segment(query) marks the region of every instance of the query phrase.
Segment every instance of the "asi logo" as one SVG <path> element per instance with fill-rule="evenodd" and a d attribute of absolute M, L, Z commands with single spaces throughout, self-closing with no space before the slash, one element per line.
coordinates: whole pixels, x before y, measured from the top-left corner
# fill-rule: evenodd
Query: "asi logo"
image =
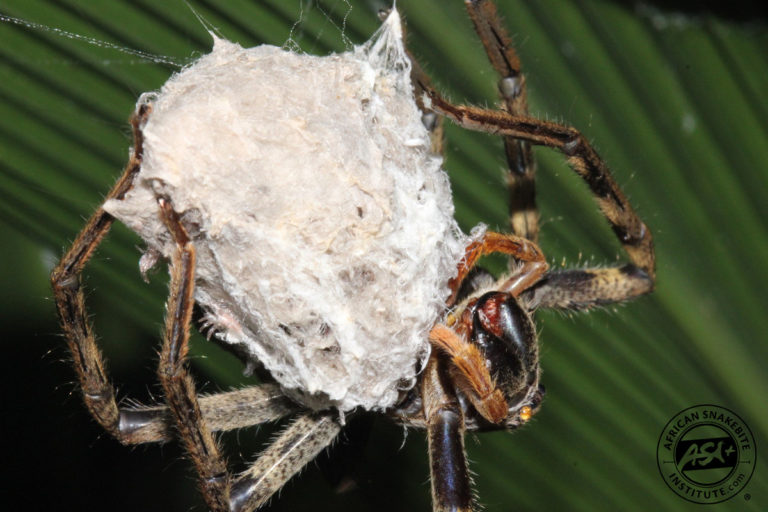
<path fill-rule="evenodd" d="M 732 497 L 745 487 L 755 469 L 756 457 L 755 442 L 751 432 L 742 419 L 729 410 L 714 405 L 699 405 L 683 410 L 671 419 L 662 431 L 657 448 L 657 460 L 660 473 L 667 485 L 679 495 L 689 501 L 708 504 L 722 502 Z"/>

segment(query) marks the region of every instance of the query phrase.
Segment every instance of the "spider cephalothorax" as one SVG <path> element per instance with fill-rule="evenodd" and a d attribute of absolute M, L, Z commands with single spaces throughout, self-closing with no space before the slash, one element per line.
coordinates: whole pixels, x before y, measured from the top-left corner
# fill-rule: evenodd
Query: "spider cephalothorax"
<path fill-rule="evenodd" d="M 454 389 L 468 430 L 488 430 L 513 429 L 528 421 L 541 405 L 543 387 L 539 385 L 538 345 L 534 322 L 529 312 L 510 293 L 491 291 L 468 300 L 460 315 L 454 318 L 451 328 L 439 324 L 432 330 L 431 339 L 440 352 L 437 357 Z M 415 421 L 422 407 L 421 393 L 415 393 L 410 399 L 420 400 L 416 408 L 406 400 L 395 409 L 395 417 L 409 425 L 420 424 Z"/>
<path fill-rule="evenodd" d="M 194 465 L 207 506 L 216 512 L 253 510 L 260 507 L 291 477 L 333 441 L 343 426 L 345 414 L 360 408 L 382 411 L 401 424 L 427 430 L 434 511 L 471 510 L 472 496 L 463 440 L 464 431 L 513 429 L 529 420 L 542 403 L 536 329 L 532 316 L 537 308 L 582 309 L 627 300 L 651 291 L 654 283 L 653 239 L 592 147 L 576 129 L 528 117 L 520 62 L 490 0 L 466 0 L 467 9 L 500 80 L 501 111 L 453 105 L 435 91 L 422 71 L 406 57 L 395 12 L 376 40 L 347 54 L 316 61 L 268 47 L 251 52 L 220 41 L 212 54 L 170 80 L 158 96 L 143 96 L 132 119 L 134 147 L 124 174 L 53 271 L 52 280 L 60 317 L 88 411 L 112 435 L 125 445 L 181 439 Z M 158 374 L 166 403 L 147 407 L 120 407 L 85 311 L 80 273 L 117 216 L 141 234 L 149 246 L 141 271 L 162 257 L 169 262 L 171 280 Z M 538 246 L 538 218 L 534 202 L 532 144 L 557 148 L 587 185 L 631 261 L 616 267 L 550 271 Z M 455 227 L 447 180 L 439 167 L 440 115 L 464 128 L 503 135 L 508 159 L 512 234 L 493 233 L 482 228 L 465 237 Z M 190 324 L 196 302 L 204 311 L 204 324 L 213 336 L 239 353 L 250 367 L 264 369 L 268 384 L 199 398 L 186 362 Z M 248 470 L 232 476 L 212 433 L 255 425 L 298 412 L 298 416 Z M 498 252 L 510 257 L 510 270 L 496 280 L 474 266 L 481 256 Z M 306 82 L 327 79 L 331 86 L 302 99 L 293 96 Z M 204 152 L 226 144 L 234 151 L 245 145 L 253 150 L 243 158 Z M 202 120 L 203 128 L 218 123 L 217 135 L 193 133 L 190 124 Z M 292 194 L 307 189 L 313 199 L 302 202 Z M 291 173 L 290 194 L 280 178 Z M 232 109 L 235 117 L 222 122 L 220 116 Z M 249 108 L 257 118 L 236 115 Z M 254 109 L 259 94 L 268 100 Z M 400 106 L 393 110 L 382 107 L 390 101 Z M 292 61 L 287 71 L 276 61 Z"/>
<path fill-rule="evenodd" d="M 510 293 L 488 292 L 469 303 L 455 330 L 460 333 L 468 333 L 471 342 L 477 346 L 487 362 L 497 388 L 503 391 L 508 413 L 503 420 L 504 426 L 513 426 L 516 415 L 526 421 L 531 415 L 531 406 L 537 403 L 532 399 L 538 391 L 539 372 L 538 347 L 535 326 L 530 315 Z"/>

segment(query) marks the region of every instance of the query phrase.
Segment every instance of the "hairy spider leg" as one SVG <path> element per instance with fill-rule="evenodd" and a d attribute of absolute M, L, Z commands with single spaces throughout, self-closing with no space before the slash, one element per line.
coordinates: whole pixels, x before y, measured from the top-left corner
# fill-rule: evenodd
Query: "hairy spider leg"
<path fill-rule="evenodd" d="M 186 367 L 186 356 L 188 349 L 189 328 L 194 304 L 193 292 L 194 284 L 195 254 L 194 247 L 169 200 L 161 197 L 158 201 L 162 218 L 177 246 L 171 261 L 171 279 L 163 346 L 158 373 L 165 392 L 167 404 L 176 421 L 176 426 L 199 475 L 203 495 L 209 507 L 216 512 L 237 511 L 251 511 L 262 505 L 296 473 L 332 442 L 340 430 L 340 426 L 331 413 L 305 414 L 296 419 L 259 457 L 254 465 L 232 484 L 226 465 L 211 432 L 202 415 L 193 380 Z"/>
<path fill-rule="evenodd" d="M 654 286 L 654 280 L 645 272 L 631 263 L 618 267 L 574 269 L 552 271 L 545 274 L 539 282 L 523 293 L 522 298 L 533 308 L 551 308 L 565 310 L 583 310 L 626 301 L 651 292 Z"/>
<path fill-rule="evenodd" d="M 532 290 L 525 296 L 535 298 L 552 307 L 584 309 L 592 306 L 624 300 L 648 293 L 653 289 L 655 277 L 655 254 L 652 235 L 630 204 L 610 173 L 606 165 L 580 132 L 574 128 L 533 118 L 517 116 L 504 112 L 451 104 L 431 89 L 426 92 L 425 101 L 432 109 L 466 129 L 520 138 L 536 145 L 542 145 L 558 149 L 567 157 L 569 165 L 587 184 L 594 196 L 601 212 L 607 220 L 630 260 L 629 264 L 608 268 L 555 272 L 550 280 L 542 278 L 541 291 Z"/>
<path fill-rule="evenodd" d="M 172 420 L 166 405 L 118 407 L 113 387 L 110 383 L 103 358 L 97 346 L 91 325 L 88 321 L 81 281 L 81 272 L 109 230 L 114 218 L 100 207 L 92 216 L 51 274 L 51 279 L 62 326 L 71 353 L 85 403 L 89 411 L 103 428 L 123 444 L 135 444 L 166 441 L 173 437 Z M 286 398 L 274 383 L 200 398 L 201 408 L 206 421 L 210 421 L 212 431 L 229 430 L 277 419 L 296 409 L 295 405 Z M 151 111 L 151 104 L 142 104 L 133 115 L 131 121 L 134 142 L 132 154 L 121 177 L 106 198 L 122 198 L 131 187 L 141 164 L 143 141 L 141 128 Z"/>
<path fill-rule="evenodd" d="M 430 466 L 433 512 L 463 512 L 472 510 L 471 480 L 464 448 L 464 440 L 465 426 L 463 412 L 457 399 L 446 363 L 438 353 L 432 353 L 424 371 L 421 385 L 424 415 L 426 424 Z"/>
<path fill-rule="evenodd" d="M 466 247 L 465 252 L 457 267 L 457 275 L 449 281 L 449 286 L 452 292 L 446 303 L 449 308 L 455 304 L 462 283 L 481 256 L 495 253 L 509 254 L 515 261 L 523 262 L 506 279 L 500 290 L 517 296 L 538 281 L 546 271 L 548 267 L 543 254 L 535 243 L 525 238 L 515 235 L 492 232 L 485 232 L 479 240 L 474 240 Z"/>
<path fill-rule="evenodd" d="M 158 375 L 165 393 L 165 399 L 172 414 L 180 437 L 198 473 L 202 494 L 208 506 L 216 512 L 229 510 L 229 496 L 230 478 L 225 461 L 210 430 L 204 421 L 197 397 L 196 387 L 187 367 L 189 328 L 194 305 L 195 248 L 168 198 L 160 197 L 158 201 L 160 215 L 176 246 L 171 258 L 169 292 L 163 342 L 158 370 Z"/>
<path fill-rule="evenodd" d="M 297 410 L 297 406 L 284 396 L 276 384 L 268 384 L 197 398 L 194 392 L 194 384 L 185 367 L 189 318 L 192 304 L 194 249 L 168 202 L 162 199 L 160 210 L 178 246 L 170 265 L 172 270 L 164 341 L 159 372 L 169 405 L 119 407 L 87 314 L 81 280 L 82 271 L 115 219 L 101 208 L 94 213 L 51 274 L 51 280 L 61 322 L 87 409 L 105 430 L 124 445 L 167 441 L 181 434 L 200 473 L 206 501 L 214 510 L 229 511 L 231 506 L 243 511 L 252 510 L 261 504 L 291 476 L 297 472 L 336 436 L 341 427 L 334 421 L 301 417 L 282 434 L 274 446 L 269 448 L 248 473 L 235 482 L 232 493 L 237 502 L 229 503 L 228 477 L 211 432 L 241 428 L 277 419 Z M 141 165 L 143 146 L 142 127 L 151 111 L 149 103 L 138 106 L 131 119 L 134 143 L 129 161 L 122 175 L 107 197 L 121 199 L 131 188 Z M 267 475 L 254 484 L 253 475 L 256 471 Z M 287 456 L 275 461 L 275 449 Z M 319 423 L 320 427 L 309 428 L 313 422 Z"/>
<path fill-rule="evenodd" d="M 203 419 L 211 431 L 218 432 L 234 430 L 277 420 L 298 410 L 298 406 L 285 396 L 277 384 L 265 383 L 236 390 L 197 397 Z M 154 405 L 152 406 L 139 406 L 121 410 L 123 424 L 131 423 L 133 435 L 141 438 L 143 443 L 154 442 L 167 442 L 178 436 L 174 425 L 175 421 L 167 405 Z"/>
<path fill-rule="evenodd" d="M 314 459 L 320 452 L 331 444 L 341 430 L 341 426 L 332 412 L 302 414 L 289 426 L 281 434 L 270 446 L 260 454 L 256 462 L 238 478 L 231 490 L 230 495 L 232 512 L 247 512 L 259 508 L 293 476 Z"/>
<path fill-rule="evenodd" d="M 619 267 L 570 270 L 557 270 L 548 272 L 530 289 L 525 292 L 526 298 L 534 307 L 566 309 L 583 309 L 627 300 L 652 291 L 655 277 L 654 252 L 651 235 L 641 222 L 634 233 L 645 232 L 635 249 L 625 242 L 627 232 L 615 226 L 638 224 L 632 218 L 639 220 L 611 176 L 592 148 L 584 148 L 581 155 L 576 156 L 575 147 L 568 148 L 553 146 L 566 153 L 572 166 L 587 182 L 633 263 Z M 501 78 L 498 88 L 504 104 L 502 108 L 511 115 L 527 118 L 526 84 L 519 58 L 506 29 L 499 19 L 496 7 L 491 0 L 464 0 L 467 10 L 492 65 Z M 538 242 L 539 218 L 535 200 L 535 164 L 531 149 L 531 141 L 504 134 L 505 151 L 509 168 L 507 179 L 510 201 L 510 225 L 513 233 Z M 584 139 L 575 130 L 570 129 L 573 140 Z M 600 162 L 591 170 L 590 155 Z M 602 184 L 601 174 L 608 176 Z M 578 162 L 579 156 L 583 158 L 584 164 Z M 592 172 L 593 179 L 586 178 Z"/>
<path fill-rule="evenodd" d="M 494 3 L 489 0 L 465 0 L 465 5 L 475 29 L 483 45 L 489 61 L 499 76 L 498 91 L 503 103 L 502 108 L 513 115 L 528 116 L 526 81 L 521 69 L 521 63 L 508 32 L 500 20 Z M 530 143 L 510 136 L 503 137 L 508 170 L 506 177 L 509 199 L 509 220 L 512 233 L 538 243 L 539 217 L 535 199 L 535 178 L 536 168 Z M 510 265 L 515 263 L 510 259 Z"/>
<path fill-rule="evenodd" d="M 135 421 L 126 421 L 126 413 L 120 409 L 116 401 L 114 388 L 109 379 L 103 357 L 98 348 L 91 324 L 88 320 L 81 277 L 82 270 L 112 225 L 114 218 L 100 207 L 94 213 L 51 274 L 51 281 L 60 320 L 78 379 L 85 405 L 90 413 L 104 429 L 123 444 L 133 444 L 147 442 L 141 431 L 135 431 Z M 130 190 L 141 165 L 143 146 L 141 127 L 151 111 L 151 104 L 141 104 L 131 116 L 134 145 L 124 172 L 108 194 L 107 198 L 121 198 Z"/>

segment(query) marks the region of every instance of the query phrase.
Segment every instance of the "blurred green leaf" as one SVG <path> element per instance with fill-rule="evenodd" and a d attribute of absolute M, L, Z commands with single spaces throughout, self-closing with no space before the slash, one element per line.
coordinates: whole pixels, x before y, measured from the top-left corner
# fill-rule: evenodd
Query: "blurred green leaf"
<path fill-rule="evenodd" d="M 699 403 L 719 404 L 736 412 L 750 425 L 759 447 L 768 434 L 767 394 L 768 270 L 768 193 L 768 37 L 764 18 L 748 23 L 708 14 L 675 14 L 644 4 L 591 0 L 552 2 L 498 1 L 519 49 L 527 76 L 532 114 L 574 125 L 592 140 L 655 235 L 658 259 L 658 290 L 651 296 L 619 308 L 582 315 L 539 314 L 544 374 L 548 392 L 542 412 L 521 432 L 470 436 L 467 442 L 481 502 L 490 510 L 596 510 L 699 509 L 667 490 L 656 468 L 655 448 L 663 426 L 678 411 Z M 4 315 L 18 332 L 55 332 L 54 314 L 46 284 L 47 272 L 120 173 L 130 142 L 126 121 L 139 94 L 159 87 L 176 67 L 116 51 L 111 44 L 161 56 L 182 65 L 209 49 L 210 38 L 192 10 L 182 2 L 53 0 L 49 1 L 5 0 L 0 5 L 3 14 L 58 30 L 0 22 L 0 212 L 9 258 L 3 267 Z M 138 238 L 118 226 L 88 270 L 89 302 L 117 383 L 132 379 L 138 368 L 151 377 L 155 339 L 163 318 L 164 280 L 158 275 L 148 287 L 138 278 Z M 195 12 L 225 36 L 246 46 L 292 40 L 312 54 L 343 50 L 348 41 L 359 43 L 375 30 L 378 1 L 291 1 L 192 1 Z M 287 488 L 273 510 L 349 507 L 376 510 L 428 509 L 427 464 L 421 432 L 411 434 L 403 452 L 397 452 L 401 435 L 395 427 L 376 427 L 364 479 L 359 490 L 333 497 L 316 472 Z M 410 47 L 441 88 L 456 101 L 494 105 L 496 80 L 459 1 L 401 1 L 398 5 L 408 18 Z M 583 186 L 555 152 L 537 149 L 543 247 L 553 265 L 579 266 L 611 263 L 623 255 Z M 498 139 L 449 127 L 446 166 L 452 178 L 458 218 L 465 230 L 479 222 L 505 230 L 506 212 L 501 144 Z M 195 365 L 211 391 L 242 382 L 237 361 L 197 338 L 194 343 Z M 760 463 L 746 491 L 716 509 L 763 510 L 768 506 L 768 475 Z M 175 482 L 160 474 L 166 496 L 146 499 L 164 511 L 164 498 L 182 511 L 198 501 L 188 477 Z M 58 338 L 37 336 L 33 345 L 41 354 L 65 357 Z M 123 468 L 90 468 L 93 482 L 129 478 Z M 59 29 L 109 43 L 99 46 L 63 36 Z M 49 369 L 38 359 L 32 368 L 14 369 L 34 376 Z M 142 474 L 124 492 L 143 494 Z M 87 439 L 71 450 L 94 451 Z M 6 342 L 11 355 L 21 345 L 11 338 Z M 121 509 L 125 497 L 115 496 L 114 510 Z M 136 457 L 155 457 L 150 447 Z M 49 393 L 36 387 L 29 398 Z"/>

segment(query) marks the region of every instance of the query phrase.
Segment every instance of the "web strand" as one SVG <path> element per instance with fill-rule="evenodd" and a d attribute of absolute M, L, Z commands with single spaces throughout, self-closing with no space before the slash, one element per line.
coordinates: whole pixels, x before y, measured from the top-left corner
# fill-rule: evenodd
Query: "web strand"
<path fill-rule="evenodd" d="M 180 68 L 184 65 L 169 57 L 145 52 L 94 38 L 71 32 L 61 29 L 25 20 L 2 14 L 0 14 L 0 22 L 4 22 L 13 24 L 34 30 L 45 32 L 49 32 L 57 36 L 87 43 L 98 47 L 120 51 L 120 52 L 159 64 L 164 64 L 172 66 L 176 68 Z"/>

